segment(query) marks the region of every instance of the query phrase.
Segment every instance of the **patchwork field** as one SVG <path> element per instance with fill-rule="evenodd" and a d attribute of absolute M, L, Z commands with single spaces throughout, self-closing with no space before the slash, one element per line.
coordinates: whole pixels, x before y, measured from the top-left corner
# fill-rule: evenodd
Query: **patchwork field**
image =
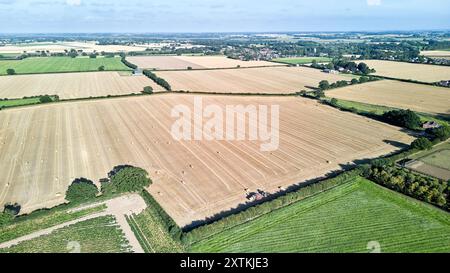
<path fill-rule="evenodd" d="M 140 76 L 122 75 L 117 72 L 92 72 L 90 73 L 72 73 L 29 75 L 6 76 L 0 77 L 0 98 L 20 98 L 26 96 L 35 96 L 47 94 L 50 95 L 59 95 L 60 99 L 68 99 L 114 95 L 122 95 L 141 92 L 145 86 L 151 86 L 155 92 L 160 91 L 164 91 L 164 89 L 145 76 Z"/>
<path fill-rule="evenodd" d="M 203 92 L 230 93 L 270 93 L 285 94 L 298 92 L 304 89 L 316 88 L 321 80 L 327 80 L 330 82 L 335 82 L 341 80 L 350 80 L 345 76 L 324 73 L 316 69 L 301 67 L 271 67 L 269 68 L 255 68 L 247 69 L 225 70 L 191 71 L 171 71 L 157 72 L 157 75 L 163 78 L 170 83 L 172 90 L 177 90 Z"/>
<path fill-rule="evenodd" d="M 98 58 L 79 57 L 75 58 L 65 57 L 35 57 L 31 58 L 27 58 L 22 60 L 0 60 L 0 75 L 7 75 L 7 69 L 14 69 L 17 74 L 32 74 L 49 73 L 74 72 L 99 71 L 99 66 L 104 66 L 105 71 L 131 71 L 131 69 L 123 64 L 119 57 L 111 58 L 98 57 Z"/>
<path fill-rule="evenodd" d="M 195 96 L 170 94 L 161 96 L 124 98 L 107 100 L 46 105 L 23 109 L 11 109 L 0 112 L 0 170 L 2 177 L 0 184 L 0 203 L 17 202 L 22 205 L 22 212 L 28 212 L 39 208 L 53 206 L 63 201 L 66 189 L 75 178 L 84 177 L 97 181 L 105 176 L 114 166 L 128 164 L 147 169 L 154 182 L 149 190 L 157 200 L 179 225 L 183 226 L 246 202 L 246 189 L 253 191 L 260 189 L 270 192 L 278 191 L 280 187 L 284 187 L 323 175 L 355 160 L 377 157 L 398 150 L 403 143 L 410 144 L 413 139 L 398 128 L 328 107 L 311 100 L 291 97 L 249 97 L 203 96 L 203 105 L 271 105 L 275 104 L 280 106 L 280 124 L 279 149 L 272 152 L 261 152 L 260 141 L 176 141 L 171 134 L 171 128 L 177 119 L 170 116 L 174 106 L 182 104 L 192 108 Z"/>
<path fill-rule="evenodd" d="M 404 109 L 409 109 L 420 112 L 426 113 L 450 115 L 450 89 L 424 85 L 386 80 L 357 85 L 354 85 L 342 88 L 331 90 L 326 92 L 327 96 L 339 99 L 347 100 L 386 106 Z"/>
<path fill-rule="evenodd" d="M 197 243 L 192 246 L 191 252 L 208 252 L 291 253 L 307 252 L 314 253 L 367 253 L 375 251 L 383 253 L 417 253 L 439 252 L 446 253 L 450 252 L 450 214 L 396 193 L 380 187 L 374 183 L 361 178 L 352 183 L 346 184 L 279 210 L 272 212 L 257 219 L 230 229 Z"/>
<path fill-rule="evenodd" d="M 414 80 L 418 81 L 431 83 L 450 79 L 450 67 L 446 66 L 431 65 L 423 64 L 414 64 L 410 63 L 389 61 L 373 60 L 365 60 L 361 62 L 366 63 L 369 67 L 374 68 L 377 72 L 373 74 L 386 77 L 395 78 L 409 80 Z"/>
<path fill-rule="evenodd" d="M 228 68 L 247 67 L 270 66 L 283 65 L 275 63 L 263 61 L 243 61 L 231 59 L 223 56 L 146 56 L 140 57 L 127 57 L 127 60 L 141 68 L 163 70 L 187 70 L 189 66 L 193 69 L 222 68 Z"/>

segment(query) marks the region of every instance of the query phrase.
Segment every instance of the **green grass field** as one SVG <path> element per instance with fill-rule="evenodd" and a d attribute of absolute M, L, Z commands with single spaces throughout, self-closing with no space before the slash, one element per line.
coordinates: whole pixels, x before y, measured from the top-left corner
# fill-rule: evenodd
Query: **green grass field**
<path fill-rule="evenodd" d="M 296 58 L 282 58 L 274 59 L 275 62 L 279 62 L 289 64 L 309 64 L 313 62 L 313 60 L 315 60 L 319 63 L 326 63 L 331 61 L 332 60 L 331 58 L 323 57 L 300 57 Z"/>
<path fill-rule="evenodd" d="M 190 251 L 195 252 L 254 252 L 258 253 L 273 252 L 287 253 L 292 252 L 358 252 L 363 253 L 372 251 L 371 245 L 379 246 L 381 252 L 450 252 L 450 214 L 397 193 L 390 191 L 362 178 L 357 178 L 354 182 L 343 185 L 305 200 L 262 216 L 252 221 L 235 227 L 192 245 Z"/>
<path fill-rule="evenodd" d="M 102 211 L 106 209 L 106 205 L 102 205 L 71 213 L 68 212 L 67 209 L 62 209 L 56 208 L 52 210 L 39 212 L 26 216 L 17 218 L 12 224 L 2 227 L 0 227 L 0 242 L 6 242 L 13 239 L 26 235 L 39 230 L 44 229 L 61 224 L 65 222 L 71 221 L 94 213 Z"/>
<path fill-rule="evenodd" d="M 8 107 L 12 107 L 23 106 L 28 105 L 41 104 L 40 99 L 39 97 L 34 97 L 32 98 L 16 99 L 0 100 L 0 109 L 4 107 L 6 108 Z M 54 96 L 52 97 L 53 101 L 55 100 Z"/>
<path fill-rule="evenodd" d="M 445 169 L 450 170 L 450 142 L 447 142 L 440 144 L 433 147 L 433 149 L 426 151 L 422 151 L 414 155 L 410 156 L 411 159 L 415 159 L 431 165 Z"/>
<path fill-rule="evenodd" d="M 104 66 L 106 71 L 128 71 L 132 69 L 124 65 L 119 57 L 111 58 L 100 57 L 96 58 L 79 57 L 75 58 L 65 57 L 34 57 L 32 58 L 28 58 L 21 60 L 0 60 L 0 75 L 7 75 L 7 69 L 14 69 L 17 74 L 32 74 L 49 73 L 72 72 L 77 72 L 98 71 L 100 66 Z"/>
<path fill-rule="evenodd" d="M 419 160 L 430 165 L 442 168 L 450 171 L 450 150 L 446 149 L 448 150 L 444 150 L 438 151 L 428 156 L 422 158 Z"/>
<path fill-rule="evenodd" d="M 131 252 L 131 249 L 122 231 L 113 216 L 105 216 L 89 220 L 84 221 L 70 226 L 59 229 L 48 235 L 43 236 L 27 241 L 21 243 L 8 249 L 0 249 L 0 252 L 15 253 L 67 253 L 73 251 L 77 252 L 78 245 L 80 253 L 116 253 Z"/>
<path fill-rule="evenodd" d="M 150 208 L 148 208 L 138 215 L 128 218 L 128 222 L 140 243 L 142 247 L 146 253 L 179 253 L 184 251 L 183 246 L 179 243 L 173 240 L 169 233 L 165 229 L 163 225 L 155 214 L 156 212 Z"/>

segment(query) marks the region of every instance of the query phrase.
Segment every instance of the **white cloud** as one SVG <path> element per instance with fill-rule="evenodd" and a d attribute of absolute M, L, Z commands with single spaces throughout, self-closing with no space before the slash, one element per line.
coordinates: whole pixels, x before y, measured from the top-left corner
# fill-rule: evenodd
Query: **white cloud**
<path fill-rule="evenodd" d="M 66 4 L 70 6 L 80 6 L 81 4 L 81 0 L 66 0 Z"/>
<path fill-rule="evenodd" d="M 380 6 L 382 3 L 382 1 L 380 0 L 367 0 L 367 5 L 372 6 Z"/>

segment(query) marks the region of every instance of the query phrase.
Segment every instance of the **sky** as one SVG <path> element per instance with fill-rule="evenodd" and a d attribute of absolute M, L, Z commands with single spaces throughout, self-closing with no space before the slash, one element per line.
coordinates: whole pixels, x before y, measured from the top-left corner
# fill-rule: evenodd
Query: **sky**
<path fill-rule="evenodd" d="M 260 32 L 293 31 L 378 31 L 401 30 L 450 30 L 450 1 L 446 0 L 166 0 L 162 1 L 150 0 L 0 0 L 0 33 L 78 33 L 101 32 L 127 32 L 144 33 L 167 32 Z"/>

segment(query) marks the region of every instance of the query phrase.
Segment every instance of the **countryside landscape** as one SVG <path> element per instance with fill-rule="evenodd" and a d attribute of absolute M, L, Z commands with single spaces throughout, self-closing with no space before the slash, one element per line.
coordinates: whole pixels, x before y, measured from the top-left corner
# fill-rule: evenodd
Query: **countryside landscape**
<path fill-rule="evenodd" d="M 216 19 L 197 14 L 196 9 L 232 14 L 228 6 L 187 6 L 174 0 L 170 7 L 184 7 L 194 15 L 211 21 L 211 26 L 193 23 L 173 26 L 157 16 L 167 26 L 158 28 L 105 28 L 101 20 L 86 27 L 82 18 L 69 25 L 50 26 L 44 18 L 33 19 L 0 32 L 0 256 L 15 253 L 141 253 L 154 254 L 259 253 L 450 253 L 450 29 L 448 13 L 428 27 L 407 29 L 393 18 L 394 29 L 380 23 L 381 29 L 366 28 L 360 24 L 342 25 L 340 14 L 334 14 L 336 29 L 314 28 L 315 24 L 284 22 L 285 31 L 275 30 L 262 21 L 242 19 L 252 29 L 243 31 L 230 21 L 215 25 Z M 390 19 L 399 1 L 353 0 L 352 10 L 367 8 L 370 14 L 385 14 Z M 53 12 L 98 13 L 91 2 L 62 0 Z M 46 4 L 25 0 L 8 4 L 0 1 L 0 16 L 8 10 L 26 10 Z M 123 8 L 118 1 L 110 1 L 110 10 L 132 12 L 144 22 L 137 10 Z M 257 9 L 261 14 L 269 13 L 280 4 Z M 428 7 L 424 12 L 450 7 L 444 3 L 442 7 Z M 32 22 L 39 30 L 30 29 Z"/>

